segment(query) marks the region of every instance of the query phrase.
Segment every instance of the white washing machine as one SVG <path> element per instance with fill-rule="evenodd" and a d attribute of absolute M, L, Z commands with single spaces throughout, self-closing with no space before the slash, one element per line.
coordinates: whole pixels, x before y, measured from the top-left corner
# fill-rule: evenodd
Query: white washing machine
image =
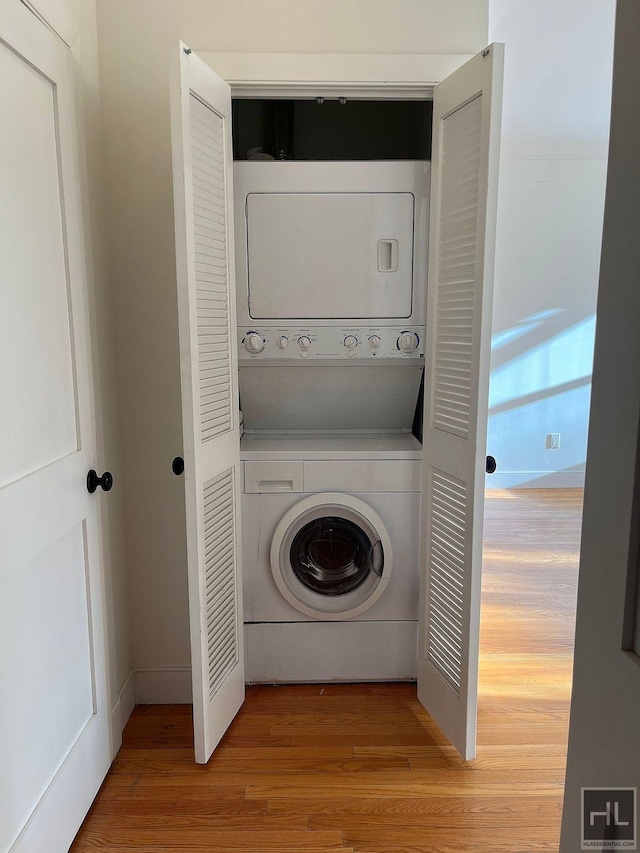
<path fill-rule="evenodd" d="M 246 676 L 249 682 L 297 682 L 347 680 L 405 680 L 414 678 L 417 656 L 417 606 L 419 586 L 420 444 L 410 433 L 294 434 L 244 434 L 241 445 L 244 473 L 242 514 Z"/>

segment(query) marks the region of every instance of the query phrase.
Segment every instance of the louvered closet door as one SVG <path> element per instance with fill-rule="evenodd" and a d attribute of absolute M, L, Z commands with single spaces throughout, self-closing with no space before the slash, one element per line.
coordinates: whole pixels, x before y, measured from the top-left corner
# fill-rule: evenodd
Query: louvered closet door
<path fill-rule="evenodd" d="M 423 493 L 422 606 L 419 644 L 418 697 L 460 753 L 467 759 L 475 756 L 482 537 L 495 225 L 503 60 L 503 45 L 492 45 L 436 87 L 434 101 L 430 251 L 428 285 L 428 317 L 423 452 Z"/>
<path fill-rule="evenodd" d="M 196 761 L 206 763 L 244 700 L 239 512 L 240 488 L 238 396 L 235 333 L 235 293 L 233 268 L 231 106 L 230 87 L 182 43 L 174 60 L 171 108 L 177 272 L 185 468 L 185 492 L 195 744 Z"/>

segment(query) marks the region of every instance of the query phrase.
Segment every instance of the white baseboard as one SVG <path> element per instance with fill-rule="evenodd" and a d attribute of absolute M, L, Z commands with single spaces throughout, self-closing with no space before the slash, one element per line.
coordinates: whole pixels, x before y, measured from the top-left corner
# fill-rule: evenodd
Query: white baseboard
<path fill-rule="evenodd" d="M 534 488 L 547 489 L 576 488 L 584 488 L 585 478 L 585 471 L 559 471 L 555 472 L 537 471 L 522 471 L 512 472 L 499 470 L 494 474 L 486 477 L 486 489 L 530 489 Z"/>
<path fill-rule="evenodd" d="M 131 670 L 121 689 L 117 698 L 111 710 L 112 754 L 113 758 L 120 747 L 122 740 L 122 733 L 127 722 L 136 704 L 135 681 L 135 671 Z"/>
<path fill-rule="evenodd" d="M 182 668 L 168 667 L 166 668 L 147 668 L 131 670 L 111 710 L 111 750 L 113 759 L 122 744 L 122 733 L 136 704 L 167 704 L 192 702 L 191 668 Z"/>
<path fill-rule="evenodd" d="M 140 668 L 135 671 L 135 704 L 157 704 L 192 703 L 191 669 L 187 667 L 159 667 L 157 668 Z"/>

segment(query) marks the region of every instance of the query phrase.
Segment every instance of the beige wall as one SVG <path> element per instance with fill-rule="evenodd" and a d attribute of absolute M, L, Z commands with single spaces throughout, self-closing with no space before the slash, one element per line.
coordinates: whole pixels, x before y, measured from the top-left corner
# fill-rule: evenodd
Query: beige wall
<path fill-rule="evenodd" d="M 615 0 L 541 0 L 529 4 L 519 0 L 490 0 L 489 40 L 505 41 L 505 86 L 494 292 L 492 369 L 487 451 L 498 460 L 498 471 L 490 479 L 490 487 L 582 487 L 584 479 L 597 288 L 607 162 Z M 546 449 L 546 434 L 561 433 L 560 449 Z"/>
<path fill-rule="evenodd" d="M 189 649 L 182 481 L 171 474 L 171 459 L 182 451 L 174 262 L 168 88 L 170 42 L 179 38 L 201 52 L 316 52 L 473 54 L 486 44 L 487 0 L 269 0 L 98 0 L 100 63 L 104 111 L 112 267 L 115 285 L 119 374 L 122 390 L 127 499 L 127 550 L 132 578 L 132 628 L 135 666 L 144 668 L 189 667 Z"/>
<path fill-rule="evenodd" d="M 129 593 L 126 574 L 123 535 L 123 515 L 124 497 L 116 373 L 113 308 L 107 254 L 105 215 L 103 139 L 99 74 L 96 12 L 94 0 L 34 0 L 33 7 L 70 46 L 74 65 L 81 177 L 82 204 L 86 246 L 89 294 L 91 303 L 94 382 L 96 391 L 98 453 L 97 468 L 113 472 L 115 484 L 110 495 L 99 495 L 102 523 L 108 619 L 110 689 L 111 701 L 114 705 L 131 671 Z"/>

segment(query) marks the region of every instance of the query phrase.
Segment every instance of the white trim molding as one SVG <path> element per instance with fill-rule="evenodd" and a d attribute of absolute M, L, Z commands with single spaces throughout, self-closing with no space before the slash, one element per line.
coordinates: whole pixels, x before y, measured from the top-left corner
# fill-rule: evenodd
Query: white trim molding
<path fill-rule="evenodd" d="M 191 667 L 157 667 L 132 669 L 119 692 L 118 696 L 111 709 L 111 753 L 114 758 L 122 743 L 122 733 L 134 709 L 137 704 L 169 704 L 192 703 Z"/>
<path fill-rule="evenodd" d="M 115 702 L 111 710 L 111 737 L 112 741 L 111 748 L 112 758 L 114 758 L 122 742 L 122 733 L 127 722 L 136 704 L 135 677 L 135 671 L 131 670 L 121 689 Z"/>
<path fill-rule="evenodd" d="M 72 46 L 77 34 L 77 28 L 74 24 L 66 3 L 61 0 L 20 0 L 54 35 L 55 35 L 68 47 Z"/>
<path fill-rule="evenodd" d="M 244 98 L 268 97 L 309 99 L 319 97 L 332 98 L 347 97 L 365 99 L 413 99 L 432 98 L 434 86 L 470 59 L 471 55 L 387 54 L 336 54 L 218 53 L 202 52 L 199 56 L 231 85 L 232 96 Z"/>

